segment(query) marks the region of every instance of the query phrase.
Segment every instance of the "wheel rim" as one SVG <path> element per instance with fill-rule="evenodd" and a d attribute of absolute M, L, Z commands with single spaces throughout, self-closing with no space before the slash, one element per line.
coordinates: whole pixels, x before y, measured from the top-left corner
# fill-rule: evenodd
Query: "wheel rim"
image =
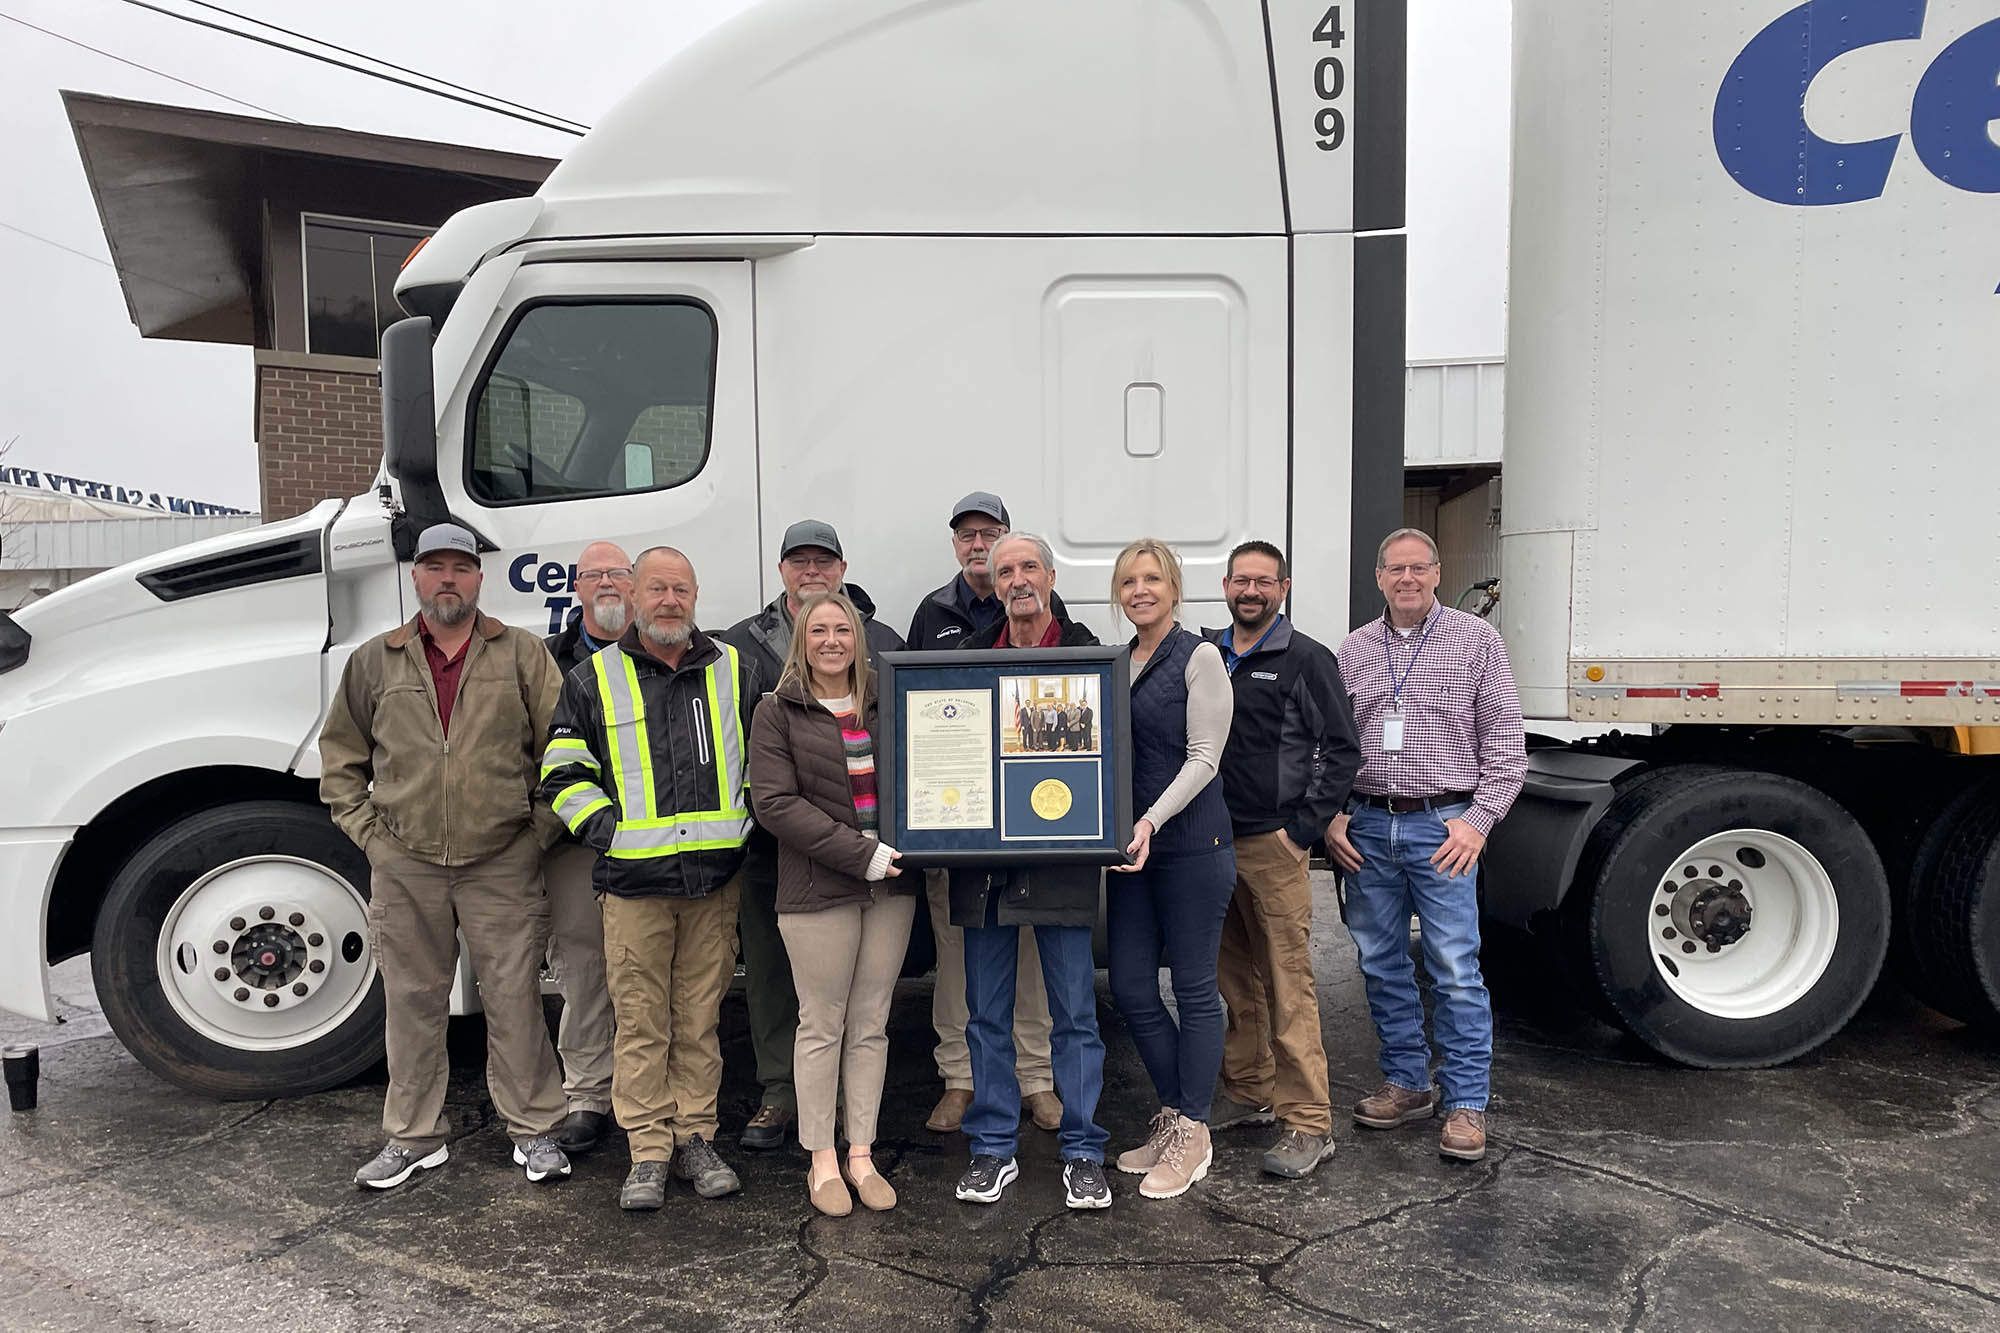
<path fill-rule="evenodd" d="M 1839 904 L 1833 880 L 1818 858 L 1796 841 L 1767 829 L 1737 829 L 1715 834 L 1684 850 L 1660 877 L 1646 909 L 1647 946 L 1658 975 L 1675 994 L 1704 1013 L 1728 1019 L 1755 1019 L 1782 1011 L 1804 997 L 1816 985 L 1833 958 L 1839 935 Z"/>
<path fill-rule="evenodd" d="M 366 901 L 350 882 L 325 865 L 293 857 L 259 856 L 229 862 L 196 879 L 173 904 L 160 931 L 156 963 L 162 988 L 173 1011 L 202 1037 L 238 1050 L 275 1051 L 304 1046 L 336 1031 L 364 1002 L 377 972 L 368 943 Z"/>

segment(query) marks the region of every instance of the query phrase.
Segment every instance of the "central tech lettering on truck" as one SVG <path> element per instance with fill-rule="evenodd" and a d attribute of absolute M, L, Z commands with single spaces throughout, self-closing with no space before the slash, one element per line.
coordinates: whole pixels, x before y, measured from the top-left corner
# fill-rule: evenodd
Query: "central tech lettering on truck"
<path fill-rule="evenodd" d="M 47 963 L 89 950 L 105 1014 L 125 1045 L 165 1078 L 226 1097 L 298 1093 L 342 1081 L 380 1058 L 381 1000 L 365 923 L 368 865 L 317 804 L 319 720 L 354 646 L 410 617 L 413 534 L 448 518 L 478 535 L 485 611 L 545 633 L 573 606 L 572 561 L 590 540 L 684 548 L 700 570 L 703 619 L 728 624 L 776 595 L 772 537 L 805 513 L 837 523 L 857 578 L 897 621 L 938 581 L 947 553 L 927 515 L 973 488 L 996 488 L 1053 543 L 1071 611 L 1108 635 L 1110 562 L 1140 532 L 1173 541 L 1196 588 L 1216 597 L 1228 550 L 1248 536 L 1280 536 L 1308 569 L 1292 613 L 1327 638 L 1378 603 L 1368 568 L 1378 536 L 1399 523 L 1403 448 L 1403 0 L 1092 0 L 766 0 L 687 47 L 602 117 L 533 196 L 478 206 L 453 217 L 406 263 L 395 289 L 408 318 L 383 335 L 384 469 L 368 493 L 97 576 L 0 622 L 0 1007 L 48 1019 Z M 1188 623 L 1218 623 L 1227 611 L 1217 599 L 1187 607 Z M 453 1004 L 477 1005 L 463 970 Z M 109 624 L 129 651 L 102 651 Z"/>

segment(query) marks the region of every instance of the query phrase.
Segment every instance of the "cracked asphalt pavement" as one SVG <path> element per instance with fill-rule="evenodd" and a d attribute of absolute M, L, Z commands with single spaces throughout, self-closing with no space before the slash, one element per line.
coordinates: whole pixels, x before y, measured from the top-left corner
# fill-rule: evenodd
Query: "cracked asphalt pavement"
<path fill-rule="evenodd" d="M 1532 965 L 1489 958 L 1498 1015 L 1491 1153 L 1478 1165 L 1438 1157 L 1435 1123 L 1377 1134 L 1340 1119 L 1338 1155 L 1305 1183 L 1259 1176 L 1267 1128 L 1219 1133 L 1211 1176 L 1178 1201 L 1142 1201 L 1134 1178 L 1114 1175 L 1111 1211 L 1072 1214 L 1062 1206 L 1054 1136 L 1024 1128 L 1021 1180 L 992 1208 L 954 1201 L 966 1141 L 921 1127 L 936 1094 L 926 978 L 899 989 L 878 1161 L 902 1194 L 896 1211 L 824 1220 L 806 1205 L 802 1152 L 744 1153 L 734 1139 L 755 1103 L 740 988 L 726 1001 L 723 1151 L 745 1178 L 742 1196 L 704 1203 L 677 1181 L 659 1214 L 621 1214 L 622 1140 L 581 1161 L 569 1182 L 528 1186 L 484 1100 L 480 1024 L 454 1025 L 451 1163 L 388 1195 L 357 1193 L 350 1175 L 379 1145 L 380 1080 L 269 1104 L 216 1104 L 170 1088 L 127 1057 L 94 1011 L 84 959 L 58 969 L 62 1027 L 0 1019 L 0 1038 L 44 1042 L 40 1110 L 0 1116 L 0 1327 L 9 1330 L 415 1330 L 490 1333 L 519 1329 L 1237 1329 L 1993 1329 L 2000 1326 L 2000 1045 L 1937 1017 L 1885 984 L 1849 1029 L 1810 1057 L 1775 1071 L 1701 1072 L 1667 1066 L 1586 1015 Z M 1326 875 L 1317 874 L 1319 994 L 1338 1110 L 1379 1081 L 1364 997 Z M 1100 981 L 1100 1014 L 1110 1054 L 1100 1118 L 1118 1149 L 1137 1140 L 1156 1105 Z"/>

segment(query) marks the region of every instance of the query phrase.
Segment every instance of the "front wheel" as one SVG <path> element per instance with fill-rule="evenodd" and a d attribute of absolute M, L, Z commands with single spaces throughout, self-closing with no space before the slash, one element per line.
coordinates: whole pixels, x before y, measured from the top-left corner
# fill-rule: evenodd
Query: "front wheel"
<path fill-rule="evenodd" d="M 1690 766 L 1654 770 L 1622 789 L 1592 833 L 1579 869 L 1578 890 L 1589 895 L 1586 938 L 1591 976 L 1621 1025 L 1656 1051 L 1683 1064 L 1706 1067 L 1757 1067 L 1785 1062 L 1817 1046 L 1840 1029 L 1864 1001 L 1882 966 L 1888 942 L 1889 892 L 1883 865 L 1866 833 L 1845 809 L 1815 788 L 1775 774 Z"/>
<path fill-rule="evenodd" d="M 366 859 L 318 807 L 283 801 L 249 801 L 204 810 L 174 823 L 143 844 L 116 874 L 95 926 L 91 964 L 99 998 L 111 1027 L 136 1058 L 161 1077 L 189 1090 L 226 1099 L 266 1098 L 315 1092 L 352 1079 L 383 1058 L 383 998 L 366 926 L 369 872 Z"/>

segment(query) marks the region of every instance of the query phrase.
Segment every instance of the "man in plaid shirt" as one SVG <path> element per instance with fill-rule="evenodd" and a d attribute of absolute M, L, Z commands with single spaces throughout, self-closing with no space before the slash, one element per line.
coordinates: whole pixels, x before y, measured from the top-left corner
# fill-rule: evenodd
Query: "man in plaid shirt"
<path fill-rule="evenodd" d="M 1480 968 L 1477 887 L 1478 858 L 1489 834 L 1522 789 L 1526 767 L 1522 713 L 1503 642 L 1490 623 L 1438 603 L 1439 559 L 1436 543 L 1422 531 L 1406 528 L 1390 534 L 1378 548 L 1377 581 L 1387 602 L 1384 616 L 1351 632 L 1337 652 L 1341 676 L 1351 693 L 1364 762 L 1347 807 L 1327 831 L 1333 858 L 1347 873 L 1344 917 L 1357 949 L 1378 1038 L 1384 1086 L 1358 1103 L 1353 1116 L 1364 1127 L 1387 1129 L 1433 1116 L 1438 1104 L 1408 941 L 1408 919 L 1419 918 L 1423 956 L 1435 993 L 1434 1024 L 1445 1118 L 1440 1154 L 1467 1161 L 1484 1157 L 1493 1024 Z"/>

